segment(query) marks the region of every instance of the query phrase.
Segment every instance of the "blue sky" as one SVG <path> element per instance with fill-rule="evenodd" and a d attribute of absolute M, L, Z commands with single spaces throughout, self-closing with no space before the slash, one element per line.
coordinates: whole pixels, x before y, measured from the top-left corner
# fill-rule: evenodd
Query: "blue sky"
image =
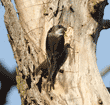
<path fill-rule="evenodd" d="M 17 66 L 16 62 L 14 58 L 13 52 L 11 48 L 11 46 L 8 40 L 7 33 L 8 35 L 6 28 L 5 29 L 4 19 L 4 15 L 5 11 L 3 6 L 1 4 L 0 6 L 0 50 L 1 48 L 0 55 L 0 61 L 3 66 L 8 70 L 11 72 L 13 72 L 14 68 Z M 109 49 L 110 43 L 110 29 L 105 30 L 101 31 L 100 36 L 98 40 L 96 53 L 97 59 L 97 63 L 99 70 L 100 71 L 106 67 L 110 65 L 110 47 Z M 18 92 L 16 86 L 13 86 L 10 90 L 7 96 L 7 103 L 4 105 L 21 105 L 20 97 Z M 110 87 L 110 72 L 109 72 L 104 76 L 102 78 L 106 87 Z M 104 11 L 104 19 L 110 19 L 110 5 L 106 6 L 106 7 Z M 12 0 L 13 4 L 15 2 Z M 110 4 L 110 1 L 108 1 L 109 2 Z M 1 82 L 0 84 L 1 86 Z"/>

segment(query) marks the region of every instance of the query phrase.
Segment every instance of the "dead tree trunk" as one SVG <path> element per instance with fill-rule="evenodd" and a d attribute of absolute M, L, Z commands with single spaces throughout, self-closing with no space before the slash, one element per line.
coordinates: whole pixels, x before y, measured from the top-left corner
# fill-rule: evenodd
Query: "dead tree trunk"
<path fill-rule="evenodd" d="M 17 18 L 16 13 L 10 0 L 1 0 L 5 8 L 5 12 L 4 19 L 6 27 L 8 31 L 9 40 L 12 47 L 17 64 L 18 64 L 16 80 L 17 80 L 17 87 L 20 93 L 21 99 L 22 101 L 22 105 L 81 105 L 110 105 L 110 96 L 103 82 L 98 69 L 96 62 L 96 47 L 98 38 L 101 30 L 105 29 L 110 28 L 110 20 L 103 20 L 104 9 L 107 4 L 107 0 L 15 0 L 17 11 L 18 9 L 19 19 Z M 65 44 L 69 43 L 74 50 L 69 48 L 65 50 L 64 57 L 61 58 L 64 59 L 68 50 L 68 55 L 67 57 L 61 66 L 59 71 L 56 76 L 56 80 L 54 85 L 55 89 L 53 89 L 49 92 L 46 92 L 45 89 L 44 84 L 47 79 L 48 74 L 47 69 L 48 69 L 47 62 L 45 46 L 46 42 L 46 38 L 48 30 L 54 25 L 58 25 L 59 24 L 67 28 L 65 39 Z"/>

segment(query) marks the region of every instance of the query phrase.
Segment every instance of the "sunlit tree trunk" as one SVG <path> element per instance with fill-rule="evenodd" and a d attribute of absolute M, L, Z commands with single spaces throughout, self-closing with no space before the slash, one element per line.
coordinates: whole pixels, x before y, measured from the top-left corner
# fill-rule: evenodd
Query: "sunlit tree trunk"
<path fill-rule="evenodd" d="M 110 20 L 103 20 L 104 8 L 108 4 L 106 0 L 15 0 L 16 7 L 18 12 L 16 13 L 10 0 L 1 0 L 5 8 L 5 12 L 4 19 L 5 23 L 8 33 L 9 40 L 13 50 L 14 56 L 18 65 L 16 78 L 18 91 L 19 90 L 22 102 L 22 105 L 81 105 L 110 105 L 110 96 L 103 82 L 98 69 L 96 61 L 96 47 L 98 38 L 101 30 L 105 29 L 110 28 Z M 48 67 L 47 65 L 46 50 L 45 51 L 46 43 L 46 38 L 48 30 L 54 25 L 58 25 L 59 24 L 67 28 L 65 36 L 65 44 L 68 43 L 70 44 L 71 48 L 68 48 L 68 54 L 67 58 L 61 67 L 59 71 L 64 71 L 62 72 L 58 72 L 55 83 L 54 85 L 55 89 L 53 89 L 49 92 L 45 90 L 44 83 L 46 83 L 47 75 L 44 77 Z M 20 15 L 18 20 L 17 13 Z M 40 71 L 37 73 L 36 77 L 36 71 Z"/>

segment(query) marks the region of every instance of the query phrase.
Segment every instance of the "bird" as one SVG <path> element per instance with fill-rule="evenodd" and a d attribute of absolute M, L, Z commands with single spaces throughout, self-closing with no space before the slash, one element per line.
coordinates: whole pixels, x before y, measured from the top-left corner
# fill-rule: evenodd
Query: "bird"
<path fill-rule="evenodd" d="M 48 66 L 48 75 L 47 82 L 51 89 L 51 85 L 52 87 L 54 83 L 53 79 L 53 75 L 54 75 L 57 70 L 58 72 L 58 67 L 57 69 L 58 65 L 57 63 L 58 61 L 57 62 L 58 59 L 61 55 L 64 50 L 64 41 L 65 43 L 64 38 L 65 31 L 68 29 L 66 28 L 61 25 L 55 25 L 57 26 L 53 26 L 52 29 L 51 27 L 47 34 L 46 41 L 46 47 L 47 59 L 49 63 Z"/>

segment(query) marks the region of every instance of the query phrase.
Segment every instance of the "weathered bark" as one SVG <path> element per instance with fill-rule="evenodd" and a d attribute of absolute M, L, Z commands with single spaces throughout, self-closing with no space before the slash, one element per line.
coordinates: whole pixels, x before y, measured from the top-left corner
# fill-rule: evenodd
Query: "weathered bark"
<path fill-rule="evenodd" d="M 15 0 L 16 5 L 19 15 L 19 19 L 17 18 L 16 13 L 10 0 L 1 0 L 5 8 L 5 12 L 4 19 L 6 27 L 8 31 L 9 40 L 11 44 L 18 67 L 16 79 L 17 81 L 17 87 L 20 93 L 22 101 L 22 104 L 39 105 L 98 105 L 110 105 L 110 96 L 103 82 L 98 69 L 96 62 L 96 52 L 95 54 L 97 42 L 101 30 L 106 29 L 110 27 L 110 20 L 103 20 L 104 9 L 107 4 L 107 0 L 70 0 L 72 1 L 66 0 L 50 0 L 52 1 L 46 0 Z M 68 55 L 65 61 L 60 68 L 63 72 L 59 72 L 56 77 L 55 89 L 50 92 L 46 92 L 44 86 L 46 82 L 47 76 L 47 64 L 45 47 L 46 37 L 48 31 L 52 26 L 58 24 L 62 25 L 68 29 L 65 36 L 65 44 L 69 43 L 74 50 L 69 48 L 68 51 Z M 65 52 L 66 55 L 66 49 Z M 37 76 L 35 74 L 37 73 Z"/>

